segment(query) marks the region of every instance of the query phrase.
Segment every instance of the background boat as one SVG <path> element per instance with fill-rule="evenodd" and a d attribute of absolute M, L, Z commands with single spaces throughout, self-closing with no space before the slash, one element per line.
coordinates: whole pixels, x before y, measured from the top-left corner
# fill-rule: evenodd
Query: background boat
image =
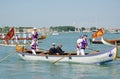
<path fill-rule="evenodd" d="M 120 39 L 115 39 L 109 40 L 111 39 L 106 39 L 102 37 L 101 42 L 102 40 L 103 44 L 110 45 L 112 46 L 116 44 L 119 46 L 120 46 Z"/>
<path fill-rule="evenodd" d="M 55 31 L 51 34 L 54 35 L 58 35 L 60 34 L 56 31 Z"/>

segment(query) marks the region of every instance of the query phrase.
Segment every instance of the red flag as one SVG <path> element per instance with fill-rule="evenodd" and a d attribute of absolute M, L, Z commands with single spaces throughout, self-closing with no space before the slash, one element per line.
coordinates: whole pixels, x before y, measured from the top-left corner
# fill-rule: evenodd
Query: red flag
<path fill-rule="evenodd" d="M 92 38 L 98 38 L 104 35 L 104 33 L 105 33 L 103 28 L 100 28 L 99 30 L 92 34 Z"/>
<path fill-rule="evenodd" d="M 5 40 L 8 45 L 8 41 L 14 36 L 14 27 L 12 27 L 10 31 L 9 31 L 5 37 Z"/>

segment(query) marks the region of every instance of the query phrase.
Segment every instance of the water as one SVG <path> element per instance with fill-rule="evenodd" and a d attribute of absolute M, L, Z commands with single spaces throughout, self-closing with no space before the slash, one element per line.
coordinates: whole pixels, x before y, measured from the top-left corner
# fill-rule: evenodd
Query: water
<path fill-rule="evenodd" d="M 55 64 L 51 64 L 50 62 L 36 61 L 25 61 L 20 59 L 17 55 L 16 53 L 0 63 L 0 79 L 119 79 L 120 77 L 120 59 L 117 59 L 117 61 L 110 63 L 109 63 L 102 65 L 87 65 L 83 64 L 67 63 L 59 63 L 59 62 Z M 76 42 L 77 38 L 82 34 L 78 33 L 65 33 L 57 36 L 49 36 L 44 40 L 40 42 L 43 42 L 39 44 L 39 48 L 40 47 L 47 50 L 51 47 L 51 43 L 53 43 L 53 42 L 57 44 L 62 43 L 63 45 L 63 50 L 67 51 L 65 52 L 70 52 L 74 50 L 75 50 L 76 46 Z M 10 53 L 15 52 L 15 47 L 8 47 L 0 46 L 1 50 L 0 51 L 0 59 L 1 59 L 5 56 Z M 89 48 L 94 48 L 94 50 L 100 50 L 105 51 L 103 50 L 107 49 L 111 47 L 106 45 L 101 45 L 89 44 Z M 120 37 L 120 35 L 118 34 L 106 34 L 105 36 L 106 38 L 110 38 L 112 39 Z M 89 36 L 87 37 L 90 38 L 91 37 L 91 33 L 85 33 Z M 86 50 L 86 52 L 92 51 L 90 50 Z"/>

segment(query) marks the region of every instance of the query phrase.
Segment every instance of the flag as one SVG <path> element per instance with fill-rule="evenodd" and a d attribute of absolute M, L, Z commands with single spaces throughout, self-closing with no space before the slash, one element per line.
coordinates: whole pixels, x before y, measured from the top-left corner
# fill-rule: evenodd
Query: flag
<path fill-rule="evenodd" d="M 104 33 L 105 33 L 103 28 L 100 28 L 99 30 L 92 34 L 92 38 L 98 38 L 104 35 Z"/>
<path fill-rule="evenodd" d="M 11 28 L 11 29 L 7 34 L 4 39 L 8 45 L 9 40 L 14 36 L 14 27 Z"/>

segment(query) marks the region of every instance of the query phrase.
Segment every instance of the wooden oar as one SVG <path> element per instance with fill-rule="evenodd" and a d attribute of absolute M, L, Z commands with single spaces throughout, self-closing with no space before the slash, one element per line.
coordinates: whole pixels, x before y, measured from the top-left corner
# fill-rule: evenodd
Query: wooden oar
<path fill-rule="evenodd" d="M 50 51 L 42 48 L 41 48 L 37 47 L 38 51 L 39 50 Z"/>
<path fill-rule="evenodd" d="M 117 58 L 120 58 L 120 56 L 117 56 Z"/>
<path fill-rule="evenodd" d="M 1 59 L 0 58 L 0 62 L 4 61 L 6 59 L 10 56 L 11 56 L 16 52 L 11 52 L 13 53 L 10 53 Z"/>
<path fill-rule="evenodd" d="M 60 58 L 61 59 L 56 60 L 53 62 L 51 63 L 54 64 L 59 61 L 66 57 L 67 56 L 64 56 Z M 75 52 L 76 51 L 72 51 L 72 52 L 68 54 L 68 56 L 72 54 L 71 53 Z"/>

